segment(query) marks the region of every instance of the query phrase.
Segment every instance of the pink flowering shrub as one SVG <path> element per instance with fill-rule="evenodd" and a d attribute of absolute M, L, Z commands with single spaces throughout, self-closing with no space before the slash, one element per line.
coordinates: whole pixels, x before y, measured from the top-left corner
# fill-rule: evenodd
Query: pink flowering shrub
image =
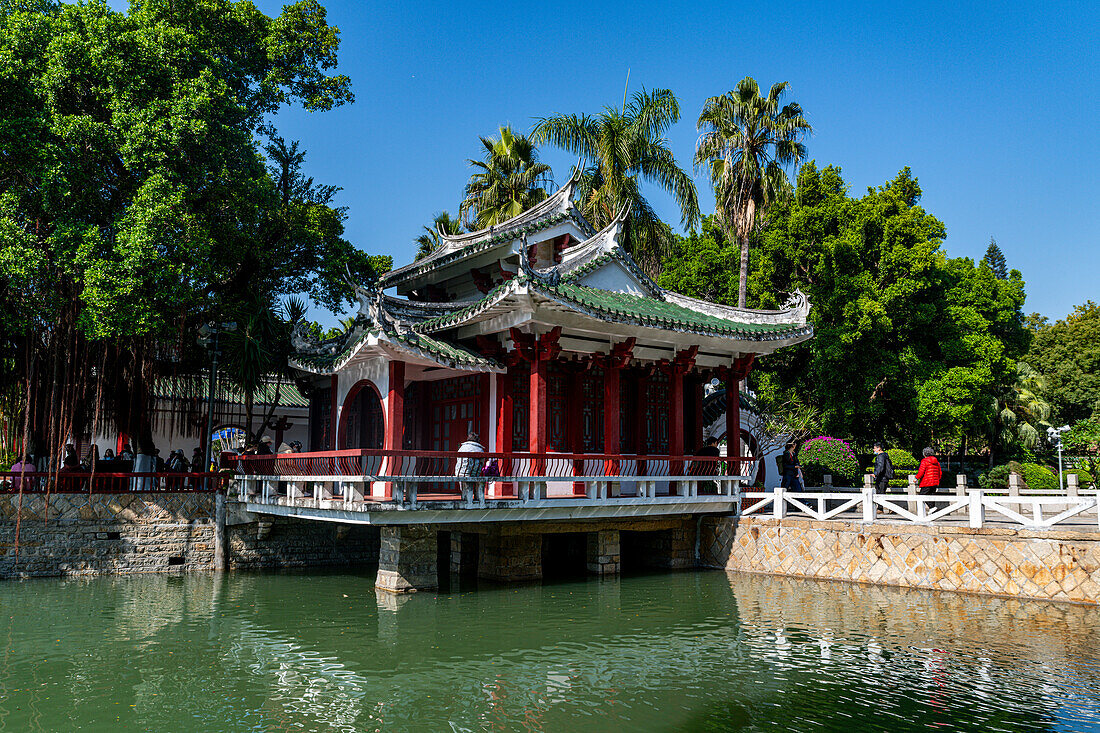
<path fill-rule="evenodd" d="M 804 443 L 799 454 L 800 460 L 806 480 L 809 485 L 821 485 L 824 473 L 832 475 L 834 485 L 856 485 L 860 472 L 859 460 L 849 444 L 842 439 L 826 436 L 819 436 Z"/>

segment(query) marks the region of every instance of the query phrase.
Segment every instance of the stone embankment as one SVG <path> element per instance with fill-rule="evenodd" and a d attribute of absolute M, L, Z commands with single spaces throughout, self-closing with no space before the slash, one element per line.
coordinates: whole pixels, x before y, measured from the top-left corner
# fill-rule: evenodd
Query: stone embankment
<path fill-rule="evenodd" d="M 964 526 L 935 526 L 810 519 L 725 516 L 705 518 L 701 528 L 701 563 L 729 570 L 942 590 L 1100 604 L 1100 534 L 1095 532 L 991 528 L 974 529 Z"/>
<path fill-rule="evenodd" d="M 0 495 L 0 578 L 140 573 L 174 571 L 208 571 L 214 569 L 214 495 L 206 493 L 50 494 L 28 494 L 21 498 L 11 494 Z M 378 529 L 290 519 L 260 518 L 230 510 L 228 532 L 229 568 L 236 569 L 374 564 L 378 554 Z M 18 552 L 16 546 L 16 515 L 19 519 Z"/>

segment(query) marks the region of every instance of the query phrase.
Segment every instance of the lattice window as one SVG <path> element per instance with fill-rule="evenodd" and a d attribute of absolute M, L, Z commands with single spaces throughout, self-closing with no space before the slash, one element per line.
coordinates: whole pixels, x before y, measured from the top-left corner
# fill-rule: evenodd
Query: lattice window
<path fill-rule="evenodd" d="M 456 450 L 464 442 L 469 431 L 480 429 L 481 379 L 479 375 L 458 377 L 430 383 L 429 393 L 431 408 L 431 421 L 430 442 L 432 450 L 449 451 Z M 480 436 L 484 442 L 486 437 Z"/>
<path fill-rule="evenodd" d="M 638 408 L 636 396 L 637 385 L 635 372 L 625 370 L 621 372 L 620 381 L 619 407 L 620 413 L 620 451 L 625 454 L 639 452 L 635 441 Z"/>
<path fill-rule="evenodd" d="M 511 379 L 513 414 L 512 449 L 516 451 L 527 451 L 529 447 L 529 398 L 530 372 L 528 364 L 522 363 L 514 366 L 511 371 Z"/>
<path fill-rule="evenodd" d="M 581 448 L 582 452 L 599 453 L 604 451 L 604 388 L 605 374 L 602 368 L 595 367 L 579 376 L 582 380 L 581 389 L 582 403 L 580 407 L 581 411 Z"/>
<path fill-rule="evenodd" d="M 331 438 L 332 390 L 328 388 L 318 388 L 313 391 L 310 397 L 310 441 L 309 450 L 314 451 L 332 450 Z"/>
<path fill-rule="evenodd" d="M 568 415 L 567 407 L 568 397 L 568 375 L 561 366 L 554 362 L 549 362 L 547 373 L 548 411 L 549 424 L 548 429 L 548 448 L 561 452 L 569 452 L 567 423 Z"/>
<path fill-rule="evenodd" d="M 646 442 L 645 451 L 652 455 L 668 455 L 669 445 L 670 382 L 670 379 L 664 372 L 656 371 L 649 380 L 645 403 L 645 438 Z"/>

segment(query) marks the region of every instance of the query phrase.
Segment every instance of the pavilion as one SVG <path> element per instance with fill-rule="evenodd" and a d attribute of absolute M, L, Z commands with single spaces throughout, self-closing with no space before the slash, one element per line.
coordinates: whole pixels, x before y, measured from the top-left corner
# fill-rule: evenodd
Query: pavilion
<path fill-rule="evenodd" d="M 678 456 L 693 453 L 704 440 L 703 385 L 716 377 L 727 383 L 726 420 L 729 435 L 742 435 L 738 389 L 758 357 L 812 337 L 808 301 L 796 292 L 783 310 L 738 309 L 687 297 L 662 288 L 643 272 L 619 243 L 628 212 L 624 210 L 605 228 L 596 232 L 573 203 L 577 174 L 540 204 L 499 225 L 461 235 L 440 234 L 441 244 L 425 258 L 387 273 L 369 287 L 356 286 L 360 307 L 355 325 L 343 339 L 319 344 L 298 338 L 299 356 L 292 362 L 310 388 L 310 451 L 366 448 L 455 451 L 472 429 L 490 451 Z M 744 447 L 728 440 L 733 456 Z"/>

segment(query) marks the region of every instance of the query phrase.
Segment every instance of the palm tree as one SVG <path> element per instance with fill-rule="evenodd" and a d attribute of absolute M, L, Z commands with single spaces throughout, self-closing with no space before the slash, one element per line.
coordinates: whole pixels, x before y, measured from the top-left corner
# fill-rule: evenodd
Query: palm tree
<path fill-rule="evenodd" d="M 224 367 L 227 380 L 241 391 L 244 401 L 246 428 L 249 441 L 258 439 L 273 416 L 278 403 L 281 386 L 292 381 L 288 361 L 294 352 L 291 342 L 291 331 L 295 323 L 304 317 L 307 310 L 305 302 L 296 296 L 279 305 L 258 296 L 252 295 L 245 298 L 233 309 L 237 330 L 223 334 Z M 255 397 L 270 381 L 274 377 L 274 389 L 267 414 L 261 414 L 256 430 Z"/>
<path fill-rule="evenodd" d="M 537 149 L 528 137 L 516 133 L 508 126 L 499 127 L 500 139 L 480 137 L 484 150 L 483 160 L 468 160 L 469 165 L 477 169 L 466 186 L 459 213 L 462 220 L 473 213 L 473 228 L 479 229 L 507 221 L 545 199 L 547 194 L 543 186 L 552 185 L 551 166 L 539 162 Z"/>
<path fill-rule="evenodd" d="M 1050 426 L 1051 408 L 1043 396 L 1047 386 L 1045 378 L 1025 362 L 1016 362 L 1016 380 L 999 399 L 994 400 L 993 411 L 994 443 L 1005 449 L 1016 443 L 1027 449 L 1035 448 L 1044 432 Z"/>
<path fill-rule="evenodd" d="M 418 245 L 418 249 L 415 260 L 419 260 L 425 257 L 440 245 L 440 231 L 446 234 L 459 234 L 462 230 L 461 220 L 452 218 L 447 211 L 442 211 L 433 218 L 432 226 L 423 226 L 424 232 L 413 241 Z"/>
<path fill-rule="evenodd" d="M 538 143 L 547 142 L 571 152 L 589 162 L 578 181 L 577 194 L 585 217 L 598 228 L 605 226 L 626 206 L 630 207 L 630 219 L 626 228 L 624 245 L 651 274 L 658 274 L 662 257 L 672 242 L 671 228 L 660 220 L 640 191 L 640 182 L 653 183 L 672 195 L 681 211 L 681 225 L 693 229 L 699 220 L 697 192 L 691 177 L 677 165 L 665 134 L 680 117 L 678 102 L 670 90 L 643 90 L 634 94 L 630 104 L 621 109 L 606 107 L 598 115 L 562 115 L 539 120 L 531 136 Z"/>
<path fill-rule="evenodd" d="M 805 156 L 805 147 L 800 140 L 813 130 L 804 117 L 801 106 L 793 102 L 779 106 L 788 84 L 784 82 L 773 85 L 766 97 L 761 97 L 758 82 L 747 76 L 731 92 L 707 99 L 698 121 L 698 129 L 703 132 L 698 141 L 694 160 L 696 167 L 707 166 L 716 197 L 716 214 L 728 237 L 737 239 L 740 247 L 740 271 L 738 306 L 744 308 L 746 303 L 750 235 L 763 224 L 767 210 L 772 204 L 789 196 L 792 190 L 785 168 L 798 166 Z"/>

